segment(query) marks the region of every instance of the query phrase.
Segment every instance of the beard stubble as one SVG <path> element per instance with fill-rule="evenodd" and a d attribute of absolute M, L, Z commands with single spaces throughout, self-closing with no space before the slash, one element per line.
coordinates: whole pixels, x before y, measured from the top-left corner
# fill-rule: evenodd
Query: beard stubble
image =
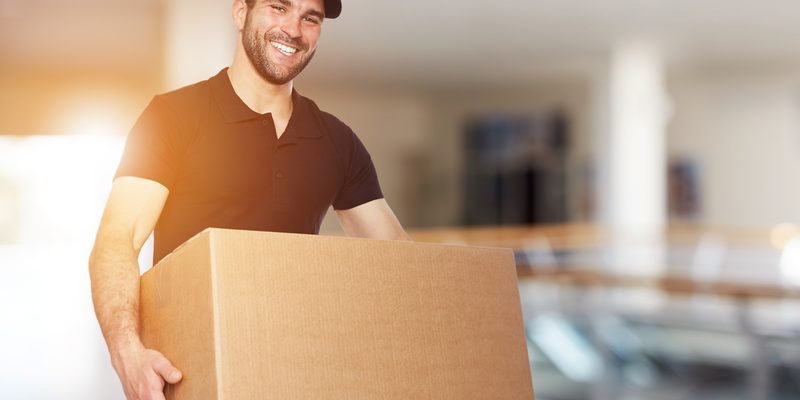
<path fill-rule="evenodd" d="M 270 83 L 280 85 L 288 83 L 296 77 L 307 65 L 313 57 L 315 51 L 310 52 L 303 54 L 297 63 L 287 68 L 280 67 L 270 60 L 267 52 L 271 46 L 270 41 L 276 41 L 288 44 L 298 49 L 298 51 L 303 51 L 309 48 L 307 44 L 291 38 L 287 35 L 276 32 L 265 32 L 261 38 L 255 29 L 251 26 L 250 15 L 248 15 L 245 22 L 244 33 L 242 36 L 242 42 L 245 52 L 251 63 L 261 77 Z"/>

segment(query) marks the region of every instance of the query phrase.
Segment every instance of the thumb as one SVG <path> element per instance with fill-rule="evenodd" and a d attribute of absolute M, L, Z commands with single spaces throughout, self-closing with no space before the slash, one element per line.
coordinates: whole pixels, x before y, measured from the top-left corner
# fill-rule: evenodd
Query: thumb
<path fill-rule="evenodd" d="M 154 361 L 153 366 L 154 370 L 167 382 L 171 384 L 178 383 L 182 378 L 182 373 L 175 367 L 163 356 L 158 358 Z"/>

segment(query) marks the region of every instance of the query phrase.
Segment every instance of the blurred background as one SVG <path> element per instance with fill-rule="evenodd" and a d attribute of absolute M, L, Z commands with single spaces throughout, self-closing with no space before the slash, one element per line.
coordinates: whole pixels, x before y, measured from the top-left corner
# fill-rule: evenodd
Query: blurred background
<path fill-rule="evenodd" d="M 800 399 L 800 203 L 800 40 L 800 3 L 789 0 L 746 1 L 742 0 L 512 0 L 459 2 L 344 0 L 342 16 L 325 22 L 318 55 L 296 82 L 296 89 L 350 125 L 370 149 L 388 201 L 415 240 L 514 247 L 516 252 L 534 385 L 539 399 Z M 123 399 L 122 391 L 110 364 L 91 306 L 87 258 L 128 130 L 152 96 L 210 77 L 230 63 L 235 43 L 229 0 L 0 0 L 0 396 L 4 399 Z M 326 218 L 323 234 L 342 234 L 334 217 Z M 140 257 L 142 271 L 150 267 L 151 248 Z"/>

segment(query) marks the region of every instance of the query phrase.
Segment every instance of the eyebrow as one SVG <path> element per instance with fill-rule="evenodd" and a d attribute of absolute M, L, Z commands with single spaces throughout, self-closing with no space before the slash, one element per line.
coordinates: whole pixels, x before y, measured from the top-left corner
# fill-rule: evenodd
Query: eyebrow
<path fill-rule="evenodd" d="M 324 13 L 314 9 L 307 11 L 307 14 L 313 16 L 317 17 L 321 19 L 324 19 Z"/>
<path fill-rule="evenodd" d="M 317 17 L 321 19 L 324 19 L 324 13 L 319 10 L 315 9 L 311 9 L 305 14 Z M 293 3 L 289 0 L 276 0 L 280 3 L 287 7 L 292 7 Z"/>

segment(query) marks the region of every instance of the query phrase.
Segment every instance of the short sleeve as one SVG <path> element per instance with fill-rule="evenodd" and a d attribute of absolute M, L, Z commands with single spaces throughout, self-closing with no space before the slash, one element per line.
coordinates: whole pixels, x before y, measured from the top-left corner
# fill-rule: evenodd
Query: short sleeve
<path fill-rule="evenodd" d="M 352 148 L 346 170 L 344 183 L 333 203 L 334 209 L 341 210 L 346 210 L 377 199 L 383 198 L 375 167 L 367 150 L 363 144 L 351 130 L 352 138 Z"/>
<path fill-rule="evenodd" d="M 178 146 L 176 142 L 177 128 L 170 125 L 165 106 L 159 97 L 155 97 L 145 109 L 135 124 L 128 136 L 120 163 L 114 177 L 131 176 L 157 181 L 169 189 L 171 189 L 177 174 L 177 155 Z"/>

